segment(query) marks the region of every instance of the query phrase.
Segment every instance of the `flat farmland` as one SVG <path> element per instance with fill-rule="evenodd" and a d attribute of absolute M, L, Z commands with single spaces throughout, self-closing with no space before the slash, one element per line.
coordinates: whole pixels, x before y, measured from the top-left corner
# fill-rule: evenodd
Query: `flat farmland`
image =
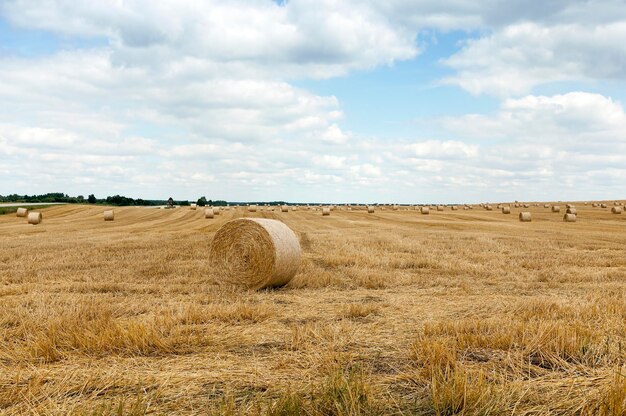
<path fill-rule="evenodd" d="M 102 206 L 65 205 L 42 209 L 43 223 L 33 226 L 12 214 L 0 216 L 0 414 L 309 414 L 313 415 L 404 414 L 626 415 L 626 214 L 612 215 L 609 209 L 578 205 L 578 221 L 565 224 L 563 215 L 542 207 L 512 208 L 510 215 L 481 209 L 433 211 L 425 216 L 414 210 L 334 210 L 329 217 L 304 208 L 286 213 L 231 208 L 212 219 L 204 219 L 204 209 L 115 208 L 115 221 L 104 222 Z M 274 218 L 284 222 L 299 236 L 303 260 L 297 276 L 283 289 L 255 291 L 224 287 L 211 269 L 208 256 L 211 239 L 221 225 L 240 217 Z M 519 210 L 532 212 L 532 223 L 518 222 Z"/>

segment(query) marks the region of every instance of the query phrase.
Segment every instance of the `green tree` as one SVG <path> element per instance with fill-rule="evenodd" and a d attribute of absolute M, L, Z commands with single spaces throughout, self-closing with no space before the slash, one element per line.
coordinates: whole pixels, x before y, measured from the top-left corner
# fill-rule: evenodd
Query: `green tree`
<path fill-rule="evenodd" d="M 90 194 L 88 197 L 88 203 L 93 204 L 94 204 L 98 201 L 97 200 L 94 194 Z"/>
<path fill-rule="evenodd" d="M 205 196 L 203 196 L 197 200 L 197 205 L 201 207 L 205 207 L 207 204 L 207 200 Z"/>

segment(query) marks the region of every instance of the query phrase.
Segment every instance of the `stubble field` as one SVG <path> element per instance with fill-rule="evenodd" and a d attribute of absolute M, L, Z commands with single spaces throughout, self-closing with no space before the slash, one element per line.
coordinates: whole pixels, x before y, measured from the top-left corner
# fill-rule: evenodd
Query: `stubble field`
<path fill-rule="evenodd" d="M 516 209 L 509 215 L 481 210 L 432 212 L 427 216 L 413 210 L 335 211 L 327 218 L 317 211 L 251 213 L 234 209 L 205 220 L 202 209 L 115 208 L 115 222 L 103 222 L 102 207 L 62 206 L 43 209 L 44 222 L 34 227 L 12 214 L 0 216 L 0 414 L 320 414 L 405 414 L 626 415 L 626 214 L 612 215 L 609 210 L 578 205 L 578 223 L 567 223 L 544 207 L 532 207 L 533 222 L 519 223 Z M 284 221 L 299 237 L 303 255 L 300 271 L 286 288 L 256 292 L 232 289 L 218 284 L 208 262 L 210 239 L 226 221 L 244 216 L 274 218 Z"/>

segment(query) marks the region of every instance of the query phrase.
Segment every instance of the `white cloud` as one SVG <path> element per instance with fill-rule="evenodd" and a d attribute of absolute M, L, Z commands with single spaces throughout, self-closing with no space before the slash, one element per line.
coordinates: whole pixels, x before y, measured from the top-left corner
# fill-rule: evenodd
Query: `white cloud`
<path fill-rule="evenodd" d="M 501 96 L 525 94 L 537 85 L 559 81 L 606 79 L 624 79 L 626 75 L 626 44 L 622 41 L 626 36 L 626 22 L 621 21 L 597 26 L 574 23 L 547 26 L 532 22 L 519 23 L 504 27 L 487 36 L 467 41 L 466 45 L 457 53 L 443 61 L 448 66 L 456 70 L 457 74 L 447 78 L 445 82 L 458 85 L 474 94 L 489 93 Z"/>

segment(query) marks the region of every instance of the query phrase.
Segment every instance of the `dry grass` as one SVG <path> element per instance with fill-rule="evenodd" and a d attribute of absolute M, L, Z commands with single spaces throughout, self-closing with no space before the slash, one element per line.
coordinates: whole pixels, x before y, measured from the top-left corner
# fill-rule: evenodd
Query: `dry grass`
<path fill-rule="evenodd" d="M 487 415 L 626 415 L 626 218 L 590 205 L 578 209 L 578 222 L 565 225 L 560 215 L 532 205 L 532 223 L 519 223 L 516 217 L 485 210 L 441 211 L 425 216 L 414 210 L 338 211 L 323 220 L 316 211 L 256 212 L 232 209 L 209 221 L 201 211 L 116 208 L 115 222 L 103 222 L 101 207 L 67 206 L 44 209 L 45 222 L 33 227 L 12 215 L 0 216 L 0 414 L 109 415 L 113 414 L 342 415 L 368 414 Z M 214 281 L 208 258 L 210 239 L 225 221 L 244 216 L 281 219 L 298 233 L 304 259 L 299 273 L 284 289 L 255 292 L 223 288 Z"/>

